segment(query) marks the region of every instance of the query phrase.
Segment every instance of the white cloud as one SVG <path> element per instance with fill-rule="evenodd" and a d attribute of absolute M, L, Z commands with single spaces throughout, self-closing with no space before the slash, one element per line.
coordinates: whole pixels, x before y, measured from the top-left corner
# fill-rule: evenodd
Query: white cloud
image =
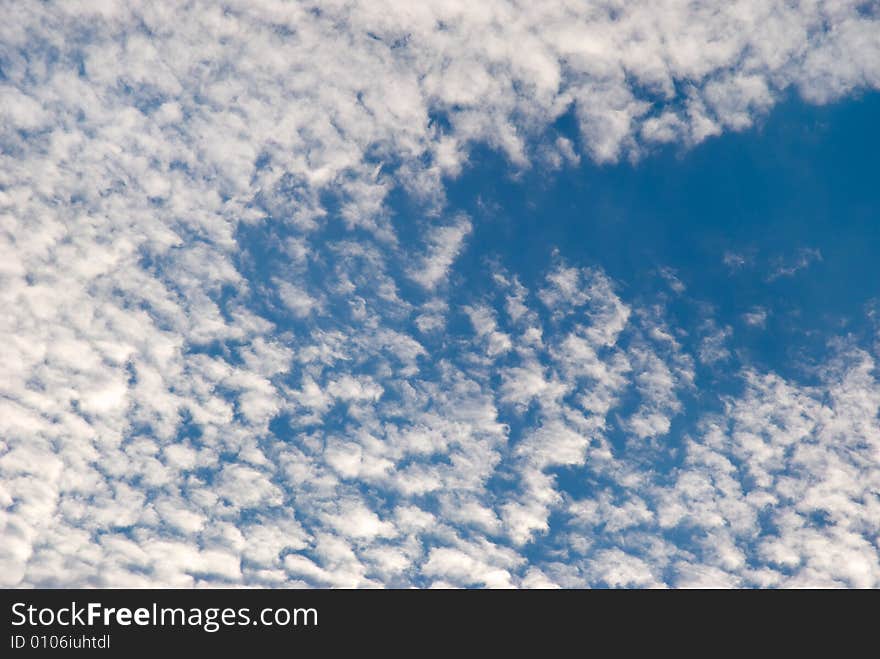
<path fill-rule="evenodd" d="M 428 290 L 434 288 L 447 277 L 450 268 L 462 249 L 466 237 L 470 234 L 472 227 L 470 221 L 461 215 L 452 225 L 434 227 L 428 231 L 426 252 L 414 267 L 409 272 L 409 277 Z"/>
<path fill-rule="evenodd" d="M 764 328 L 769 314 L 768 310 L 762 307 L 755 307 L 748 312 L 747 312 L 742 315 L 743 321 L 748 325 L 752 327 L 757 327 Z"/>
<path fill-rule="evenodd" d="M 793 257 L 776 259 L 773 271 L 768 275 L 767 280 L 772 281 L 784 277 L 792 277 L 798 272 L 805 269 L 815 262 L 822 262 L 822 257 L 821 253 L 818 249 L 812 248 L 800 248 Z"/>
<path fill-rule="evenodd" d="M 433 577 L 442 577 L 462 586 L 482 586 L 492 588 L 509 588 L 513 586 L 511 576 L 507 570 L 493 566 L 460 550 L 448 548 L 438 548 L 431 551 L 423 569 L 425 575 Z"/>
<path fill-rule="evenodd" d="M 703 338 L 698 355 L 701 362 L 705 364 L 712 364 L 727 360 L 730 356 L 730 352 L 726 345 L 728 340 L 732 334 L 732 329 L 728 326 L 718 328 L 713 324 L 709 324 L 706 328 L 708 332 Z M 747 324 L 752 324 L 747 318 L 746 320 Z"/>
<path fill-rule="evenodd" d="M 445 214 L 444 182 L 465 172 L 473 145 L 489 144 L 517 167 L 641 156 L 656 142 L 692 143 L 753 124 L 792 86 L 811 102 L 826 102 L 859 89 L 880 87 L 877 17 L 855 2 L 778 5 L 744 0 L 724 5 L 636 2 L 624 7 L 425 2 L 285 3 L 232 1 L 221 7 L 158 2 L 9 3 L 0 30 L 0 163 L 0 469 L 0 579 L 8 586 L 261 584 L 355 586 L 433 582 L 437 585 L 659 585 L 660 575 L 675 574 L 680 583 L 877 585 L 877 386 L 869 356 L 855 350 L 812 388 L 752 370 L 743 373 L 746 390 L 681 446 L 679 470 L 663 475 L 645 468 L 645 441 L 658 452 L 693 378 L 692 359 L 655 313 L 639 309 L 602 270 L 557 263 L 534 293 L 514 274 L 496 280 L 498 302 L 468 298 L 474 335 L 447 341 L 448 287 L 474 226 L 469 218 Z M 427 219 L 391 218 L 386 203 L 391 190 L 402 190 L 424 205 Z M 713 548 L 682 550 L 670 535 L 726 529 Z M 577 117 L 582 154 L 565 135 L 539 139 L 567 111 Z M 562 483 L 566 468 L 597 491 L 592 509 Z M 521 548 L 542 535 L 555 548 L 526 561 Z M 778 531 L 758 543 L 758 511 L 769 511 Z M 781 277 L 818 259 L 806 252 L 778 265 Z M 746 553 L 759 568 L 744 568 L 737 555 Z"/>
<path fill-rule="evenodd" d="M 310 295 L 303 289 L 289 282 L 278 282 L 278 292 L 281 299 L 285 306 L 296 316 L 301 318 L 306 317 L 321 307 L 319 301 Z"/>

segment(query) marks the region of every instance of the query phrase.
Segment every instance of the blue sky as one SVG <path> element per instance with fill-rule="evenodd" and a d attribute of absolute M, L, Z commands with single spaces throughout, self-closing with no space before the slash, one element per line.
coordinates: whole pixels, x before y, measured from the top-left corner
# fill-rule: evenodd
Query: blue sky
<path fill-rule="evenodd" d="M 628 297 L 650 296 L 665 288 L 663 272 L 675 275 L 687 289 L 686 299 L 679 304 L 682 324 L 693 324 L 699 317 L 699 303 L 715 306 L 713 315 L 720 323 L 743 326 L 742 316 L 759 307 L 769 312 L 767 332 L 738 332 L 735 347 L 748 352 L 749 362 L 776 370 L 792 366 L 792 350 L 823 349 L 822 341 L 833 335 L 852 333 L 863 341 L 871 336 L 866 306 L 876 295 L 879 276 L 876 256 L 878 192 L 872 163 L 879 146 L 873 123 L 880 107 L 876 93 L 852 101 L 819 107 L 802 104 L 797 98 L 787 99 L 751 131 L 726 135 L 689 150 L 669 146 L 638 162 L 598 166 L 589 161 L 561 172 L 530 171 L 518 176 L 495 154 L 485 152 L 475 156 L 472 171 L 449 184 L 450 205 L 481 219 L 461 263 L 472 286 L 485 280 L 487 251 L 534 283 L 551 265 L 555 249 L 564 259 L 599 265 L 625 289 Z"/>
<path fill-rule="evenodd" d="M 880 14 L 875 2 L 652 2 L 519 5 L 511 2 L 372 2 L 81 3 L 8 3 L 0 33 L 0 342 L 0 579 L 5 586 L 507 587 L 876 587 L 880 582 L 880 437 L 878 208 Z"/>

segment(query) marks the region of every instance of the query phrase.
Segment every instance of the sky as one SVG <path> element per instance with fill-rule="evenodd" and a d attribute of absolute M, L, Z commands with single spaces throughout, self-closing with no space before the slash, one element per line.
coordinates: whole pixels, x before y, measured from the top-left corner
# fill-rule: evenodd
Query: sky
<path fill-rule="evenodd" d="M 880 587 L 880 199 L 876 158 L 880 148 L 880 3 L 860 1 L 446 1 L 0 2 L 0 480 L 0 584 L 9 587 L 702 587 Z"/>

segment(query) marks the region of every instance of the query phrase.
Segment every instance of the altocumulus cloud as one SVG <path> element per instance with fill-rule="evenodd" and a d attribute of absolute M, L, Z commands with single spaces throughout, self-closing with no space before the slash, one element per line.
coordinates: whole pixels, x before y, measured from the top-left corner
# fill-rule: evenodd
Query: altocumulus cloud
<path fill-rule="evenodd" d="M 628 299 L 604 271 L 558 260 L 533 291 L 498 263 L 491 266 L 491 292 L 459 309 L 450 300 L 457 260 L 468 245 L 475 219 L 446 213 L 444 181 L 462 175 L 474 144 L 490 145 L 517 167 L 648 157 L 659 143 L 695 144 L 712 136 L 749 127 L 789 89 L 818 104 L 880 85 L 880 15 L 874 2 L 384 2 L 111 2 L 3 2 L 0 29 L 0 343 L 0 578 L 5 586 L 242 584 L 276 586 L 879 585 L 880 389 L 871 352 L 842 341 L 809 386 L 745 367 L 735 376 L 742 385 L 672 442 L 671 427 L 694 395 L 697 362 L 724 363 L 731 330 L 715 324 L 698 355 L 684 346 L 663 304 Z M 387 201 L 397 190 L 416 200 L 424 212 L 400 236 Z M 550 128 L 568 112 L 577 120 L 581 154 Z M 796 263 L 779 265 L 783 277 L 817 259 L 805 251 Z M 442 336 L 453 315 L 465 319 L 454 342 Z M 587 488 L 567 489 L 561 476 L 573 472 Z"/>

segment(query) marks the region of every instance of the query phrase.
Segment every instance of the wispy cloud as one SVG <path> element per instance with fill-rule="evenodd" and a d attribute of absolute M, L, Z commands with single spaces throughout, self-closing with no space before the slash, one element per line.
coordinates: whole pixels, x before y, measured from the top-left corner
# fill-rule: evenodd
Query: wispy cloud
<path fill-rule="evenodd" d="M 822 261 L 822 254 L 818 249 L 812 248 L 800 248 L 791 258 L 785 258 L 781 257 L 776 259 L 773 270 L 767 277 L 767 281 L 773 281 L 781 278 L 790 277 L 807 268 L 813 263 Z"/>

